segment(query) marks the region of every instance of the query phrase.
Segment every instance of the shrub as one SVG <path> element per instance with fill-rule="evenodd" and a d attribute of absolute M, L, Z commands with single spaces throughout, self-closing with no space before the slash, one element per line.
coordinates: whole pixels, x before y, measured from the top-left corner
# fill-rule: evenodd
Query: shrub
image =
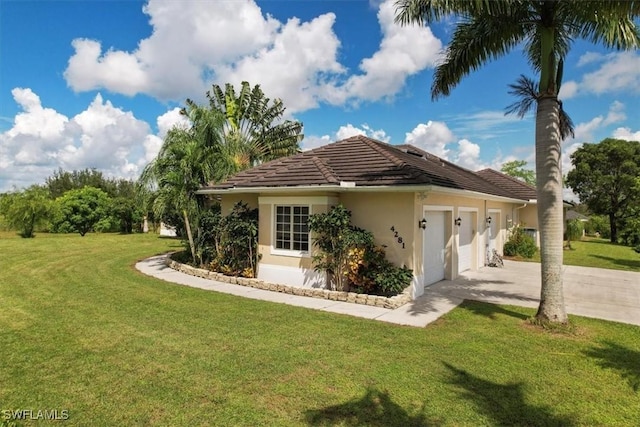
<path fill-rule="evenodd" d="M 384 249 L 375 245 L 372 233 L 350 224 L 351 213 L 342 206 L 336 206 L 327 213 L 311 215 L 309 219 L 309 229 L 317 234 L 313 245 L 319 249 L 319 253 L 313 256 L 315 270 L 323 270 L 331 275 L 331 284 L 333 289 L 346 290 L 375 295 L 391 296 L 402 292 L 411 282 L 413 275 L 412 270 L 404 267 L 397 267 L 387 260 Z"/>
<path fill-rule="evenodd" d="M 566 238 L 569 250 L 571 247 L 571 241 L 581 240 L 582 235 L 584 230 L 583 225 L 581 221 L 577 219 L 573 219 L 566 222 Z"/>
<path fill-rule="evenodd" d="M 199 231 L 196 240 L 197 253 L 203 265 L 207 265 L 209 269 L 228 275 L 248 277 L 255 277 L 258 258 L 258 210 L 249 208 L 246 203 L 239 202 L 234 205 L 230 214 L 226 216 L 222 216 L 218 208 L 213 208 L 201 216 Z"/>
<path fill-rule="evenodd" d="M 509 239 L 504 245 L 503 250 L 504 255 L 509 256 L 521 256 L 525 258 L 531 258 L 537 253 L 537 248 L 533 237 L 528 234 L 519 226 L 515 226 L 511 231 Z"/>

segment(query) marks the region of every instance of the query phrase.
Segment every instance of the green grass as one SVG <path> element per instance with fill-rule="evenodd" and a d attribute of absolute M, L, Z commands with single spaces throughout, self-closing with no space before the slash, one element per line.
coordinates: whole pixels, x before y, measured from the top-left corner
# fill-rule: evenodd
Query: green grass
<path fill-rule="evenodd" d="M 464 426 L 495 425 L 638 425 L 640 410 L 640 329 L 634 326 L 575 317 L 576 335 L 562 335 L 543 332 L 525 321 L 534 313 L 529 309 L 467 302 L 427 328 L 413 328 L 243 298 L 179 286 L 141 275 L 133 267 L 135 260 L 177 248 L 176 242 L 145 235 L 74 235 L 52 236 L 41 234 L 27 241 L 6 233 L 0 235 L 0 411 L 15 409 L 68 410 L 69 418 L 64 425 L 97 426 L 130 425 L 269 425 L 371 425 L 380 426 L 441 425 Z"/>
<path fill-rule="evenodd" d="M 564 252 L 564 265 L 569 265 L 610 269 L 636 272 L 640 272 L 640 254 L 634 251 L 632 247 L 614 244 L 604 239 L 591 238 L 587 237 L 580 241 L 571 241 L 572 250 L 567 248 Z M 540 262 L 539 252 L 531 259 L 525 259 L 520 257 L 512 258 L 521 261 Z"/>

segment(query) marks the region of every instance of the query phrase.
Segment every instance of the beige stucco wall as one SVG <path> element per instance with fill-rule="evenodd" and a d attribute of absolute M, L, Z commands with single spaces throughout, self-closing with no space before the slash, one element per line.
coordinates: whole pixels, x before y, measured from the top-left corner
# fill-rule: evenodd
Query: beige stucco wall
<path fill-rule="evenodd" d="M 221 197 L 221 211 L 222 215 L 228 215 L 231 211 L 236 203 L 241 201 L 247 203 L 249 207 L 253 209 L 258 208 L 258 195 L 246 193 L 247 194 L 226 194 Z"/>
<path fill-rule="evenodd" d="M 223 195 L 222 200 L 223 213 L 227 214 L 235 203 L 241 200 L 247 202 L 250 206 L 259 208 L 259 251 L 261 255 L 260 263 L 270 268 L 273 274 L 279 274 L 277 268 L 283 267 L 283 274 L 288 274 L 286 269 L 314 270 L 310 254 L 292 256 L 275 252 L 273 246 L 274 204 L 309 205 L 311 214 L 326 212 L 333 206 L 341 203 L 352 212 L 352 223 L 373 233 L 377 245 L 385 245 L 386 257 L 396 265 L 403 265 L 414 270 L 414 295 L 421 295 L 423 288 L 423 230 L 418 227 L 418 223 L 425 215 L 425 209 L 445 211 L 445 278 L 451 280 L 458 276 L 458 261 L 459 229 L 453 221 L 464 212 L 470 215 L 472 223 L 472 249 L 471 268 L 475 269 L 484 266 L 489 242 L 487 219 L 490 215 L 499 227 L 496 248 L 500 254 L 507 237 L 507 229 L 515 222 L 526 223 L 528 227 L 537 228 L 537 214 L 535 204 L 519 209 L 524 204 L 488 200 L 443 192 L 412 192 L 390 191 L 382 192 L 362 191 L 348 191 L 343 193 L 255 194 Z"/>
<path fill-rule="evenodd" d="M 352 212 L 352 224 L 372 232 L 377 245 L 385 245 L 387 259 L 396 265 L 413 268 L 414 264 L 413 252 L 414 246 L 414 231 L 413 192 L 349 192 L 340 195 L 340 201 L 346 208 Z M 401 237 L 402 243 L 398 242 Z"/>

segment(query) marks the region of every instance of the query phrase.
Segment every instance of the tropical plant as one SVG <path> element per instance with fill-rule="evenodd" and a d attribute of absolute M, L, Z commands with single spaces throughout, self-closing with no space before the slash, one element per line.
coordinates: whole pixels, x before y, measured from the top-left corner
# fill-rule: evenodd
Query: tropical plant
<path fill-rule="evenodd" d="M 191 123 L 190 127 L 173 127 L 167 134 L 156 158 L 144 168 L 140 181 L 140 193 L 142 198 L 147 200 L 158 219 L 163 220 L 179 213 L 183 221 L 193 262 L 198 263 L 190 218 L 196 222 L 192 225 L 197 229 L 197 221 L 203 202 L 196 197 L 196 192 L 202 185 L 221 178 L 219 168 L 223 160 L 220 155 L 223 142 L 221 137 L 222 133 L 223 117 L 216 111 L 190 104 L 182 111 Z"/>
<path fill-rule="evenodd" d="M 53 227 L 55 231 L 64 232 L 77 232 L 82 236 L 91 231 L 102 221 L 108 221 L 111 204 L 111 200 L 107 194 L 100 189 L 92 187 L 85 187 L 81 189 L 69 190 L 56 200 L 57 212 Z"/>
<path fill-rule="evenodd" d="M 615 244 L 618 240 L 618 231 L 626 228 L 628 222 L 640 215 L 640 158 L 640 142 L 608 138 L 596 144 L 590 143 L 584 144 L 571 155 L 572 163 L 574 167 L 567 175 L 567 183 L 578 196 L 581 202 L 586 204 L 591 212 L 595 214 L 608 216 L 611 230 L 610 241 Z"/>
<path fill-rule="evenodd" d="M 299 143 L 302 138 L 302 123 L 290 120 L 283 120 L 285 108 L 281 99 L 269 100 L 258 84 L 252 88 L 248 82 L 243 81 L 238 94 L 232 84 L 225 84 L 224 92 L 219 85 L 213 85 L 212 90 L 207 92 L 210 108 L 221 113 L 225 118 L 223 134 L 227 169 L 226 174 L 230 175 L 253 166 L 259 163 L 294 154 L 300 150 Z M 187 105 L 193 104 L 191 100 L 187 100 Z"/>
<path fill-rule="evenodd" d="M 388 296 L 395 295 L 401 292 L 410 284 L 413 276 L 412 270 L 405 267 L 397 267 L 386 259 L 384 249 L 375 245 L 373 233 L 351 225 L 351 212 L 341 205 L 332 208 L 329 212 L 316 214 L 309 216 L 309 228 L 314 234 L 314 245 L 319 251 L 312 256 L 315 271 L 325 271 L 328 275 L 328 279 L 332 290 L 346 291 L 350 290 L 355 292 Z"/>
<path fill-rule="evenodd" d="M 536 317 L 541 321 L 566 323 L 568 319 L 564 303 L 562 280 L 563 235 L 563 213 L 561 157 L 560 105 L 558 99 L 559 84 L 562 80 L 562 64 L 574 40 L 583 39 L 617 49 L 634 49 L 640 45 L 640 38 L 635 20 L 640 14 L 640 3 L 633 1 L 587 1 L 577 0 L 549 1 L 473 0 L 398 0 L 396 21 L 402 24 L 430 24 L 452 15 L 460 17 L 443 60 L 436 68 L 431 93 L 433 99 L 448 95 L 463 77 L 492 59 L 496 59 L 521 46 L 534 70 L 538 73 L 538 84 L 534 86 L 536 110 L 536 163 L 538 218 L 541 241 L 541 299 Z"/>
<path fill-rule="evenodd" d="M 329 212 L 310 215 L 308 220 L 309 230 L 314 233 L 313 244 L 319 251 L 312 256 L 315 270 L 328 272 L 328 279 L 332 290 L 348 290 L 349 261 L 353 256 L 354 249 L 373 245 L 373 235 L 367 231 L 351 225 L 351 213 L 342 204 L 331 208 Z"/>
<path fill-rule="evenodd" d="M 22 238 L 31 238 L 35 237 L 34 230 L 39 226 L 44 224 L 49 218 L 52 202 L 48 196 L 48 191 L 42 187 L 35 185 L 22 191 L 4 194 L 0 199 L 0 214 L 3 215 L 10 228 L 17 230 Z"/>
<path fill-rule="evenodd" d="M 520 256 L 524 258 L 531 258 L 537 253 L 537 248 L 533 237 L 525 232 L 525 230 L 520 226 L 516 224 L 509 232 L 509 237 L 503 248 L 504 255 L 509 256 Z"/>
<path fill-rule="evenodd" d="M 253 209 L 243 202 L 238 202 L 233 207 L 230 213 L 226 216 L 221 215 L 219 208 L 210 209 L 201 221 L 203 242 L 199 246 L 203 252 L 202 259 L 212 270 L 235 276 L 256 277 L 257 263 L 259 259 L 258 246 L 258 209 Z"/>
<path fill-rule="evenodd" d="M 574 219 L 568 220 L 566 226 L 566 235 L 567 245 L 568 249 L 572 249 L 571 241 L 581 240 L 584 228 L 582 223 L 579 219 L 575 218 Z"/>

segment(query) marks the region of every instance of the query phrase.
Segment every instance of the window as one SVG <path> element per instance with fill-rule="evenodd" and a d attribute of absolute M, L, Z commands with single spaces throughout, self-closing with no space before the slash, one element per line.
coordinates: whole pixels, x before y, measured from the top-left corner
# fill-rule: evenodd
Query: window
<path fill-rule="evenodd" d="M 304 252 L 308 252 L 309 248 L 309 231 L 308 226 L 309 206 L 276 206 L 275 231 L 276 229 L 275 240 L 275 248 L 278 249 Z"/>

